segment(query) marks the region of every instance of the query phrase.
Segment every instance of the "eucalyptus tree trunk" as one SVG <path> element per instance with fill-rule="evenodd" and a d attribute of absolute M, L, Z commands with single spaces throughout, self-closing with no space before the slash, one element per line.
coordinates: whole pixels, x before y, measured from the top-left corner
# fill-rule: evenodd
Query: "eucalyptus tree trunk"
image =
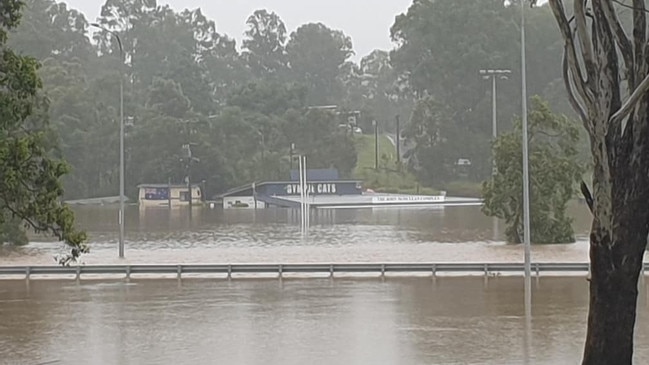
<path fill-rule="evenodd" d="M 574 0 L 573 9 L 567 9 L 562 0 L 548 0 L 565 42 L 563 61 L 563 76 L 572 106 L 578 113 L 589 136 L 594 167 L 593 176 L 593 195 L 582 183 L 582 189 L 593 215 L 590 242 L 591 277 L 587 336 L 584 351 L 583 364 L 632 364 L 633 341 L 639 278 L 649 231 L 649 98 L 646 93 L 649 88 L 646 12 L 644 0 L 627 1 L 624 5 L 612 0 Z M 633 29 L 630 35 L 623 29 L 619 16 L 627 15 L 632 17 Z"/>

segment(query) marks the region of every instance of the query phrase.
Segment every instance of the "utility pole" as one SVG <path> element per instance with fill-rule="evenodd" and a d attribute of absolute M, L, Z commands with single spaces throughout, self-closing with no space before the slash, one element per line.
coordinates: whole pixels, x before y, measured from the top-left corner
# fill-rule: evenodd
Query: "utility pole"
<path fill-rule="evenodd" d="M 266 171 L 266 167 L 265 152 L 266 148 L 265 137 L 263 133 L 261 131 L 257 130 L 258 134 L 260 135 L 261 141 L 261 145 L 262 149 L 261 154 L 262 171 L 261 169 L 263 179 L 267 179 L 268 177 Z"/>
<path fill-rule="evenodd" d="M 378 125 L 375 119 L 374 121 L 373 119 L 372 124 L 374 128 L 375 142 L 375 170 L 378 170 L 379 165 L 378 160 L 379 149 L 378 132 Z"/>
<path fill-rule="evenodd" d="M 396 114 L 396 146 L 397 162 L 401 162 L 400 142 L 400 115 Z"/>
<path fill-rule="evenodd" d="M 201 160 L 193 156 L 191 149 L 191 128 L 188 124 L 192 121 L 185 120 L 181 122 L 185 124 L 186 143 L 182 145 L 183 153 L 183 160 L 185 160 L 185 166 L 187 186 L 187 194 L 189 206 L 189 214 L 190 220 L 192 217 L 193 199 L 191 177 L 191 166 L 193 162 L 198 162 Z"/>

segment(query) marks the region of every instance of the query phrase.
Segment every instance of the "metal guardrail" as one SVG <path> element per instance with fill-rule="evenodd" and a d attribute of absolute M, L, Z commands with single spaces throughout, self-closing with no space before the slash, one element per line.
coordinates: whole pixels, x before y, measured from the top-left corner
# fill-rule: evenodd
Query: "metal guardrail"
<path fill-rule="evenodd" d="M 56 276 L 69 275 L 80 279 L 82 275 L 124 275 L 127 279 L 134 275 L 174 275 L 179 279 L 185 274 L 221 274 L 231 278 L 233 274 L 277 274 L 281 277 L 285 273 L 318 274 L 327 274 L 332 277 L 337 273 L 375 273 L 384 276 L 390 273 L 401 273 L 405 274 L 422 273 L 429 273 L 434 276 L 438 273 L 484 273 L 484 275 L 494 275 L 500 273 L 521 273 L 525 270 L 523 263 L 354 263 L 320 264 L 220 264 L 158 265 L 98 265 L 63 267 L 59 266 L 0 266 L 0 278 L 7 276 L 23 276 L 28 280 L 34 275 Z M 548 272 L 561 273 L 589 273 L 589 263 L 532 263 L 531 268 L 533 273 L 538 276 L 542 273 Z M 644 269 L 649 269 L 649 263 L 644 263 Z"/>

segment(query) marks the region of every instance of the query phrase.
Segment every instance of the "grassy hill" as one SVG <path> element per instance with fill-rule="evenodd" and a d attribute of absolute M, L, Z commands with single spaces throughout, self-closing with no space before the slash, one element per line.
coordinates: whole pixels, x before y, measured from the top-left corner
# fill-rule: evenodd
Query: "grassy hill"
<path fill-rule="evenodd" d="M 355 178 L 364 181 L 364 186 L 378 192 L 393 193 L 416 194 L 434 194 L 437 192 L 432 189 L 426 188 L 420 188 L 415 176 L 408 172 L 406 172 L 404 167 L 400 166 L 397 161 L 396 147 L 387 136 L 379 136 L 379 169 L 375 171 L 375 140 L 373 135 L 357 135 L 355 140 L 357 153 L 357 164 L 353 173 Z"/>

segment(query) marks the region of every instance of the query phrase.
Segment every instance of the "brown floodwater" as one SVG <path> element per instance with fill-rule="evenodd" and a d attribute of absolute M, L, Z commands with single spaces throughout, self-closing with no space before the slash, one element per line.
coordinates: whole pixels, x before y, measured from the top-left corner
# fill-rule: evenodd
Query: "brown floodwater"
<path fill-rule="evenodd" d="M 377 278 L 295 279 L 217 279 L 104 281 L 14 280 L 0 281 L 0 364 L 294 364 L 577 364 L 581 356 L 587 311 L 587 283 L 584 277 L 543 277 L 534 280 L 532 318 L 525 318 L 522 278 L 502 277 Z M 350 209 L 313 212 L 308 236 L 300 234 L 299 213 L 281 209 L 250 211 L 195 209 L 190 220 L 187 209 L 143 209 L 128 207 L 126 223 L 126 259 L 117 258 L 117 211 L 115 207 L 76 207 L 79 225 L 90 234 L 91 253 L 83 257 L 84 264 L 138 263 L 379 262 L 522 262 L 522 246 L 503 243 L 503 223 L 483 216 L 476 206 L 439 209 Z M 570 207 L 578 240 L 570 245 L 533 245 L 532 260 L 539 262 L 586 262 L 588 254 L 587 234 L 591 218 L 583 204 Z M 0 265 L 25 265 L 54 264 L 53 256 L 64 251 L 62 244 L 41 239 L 23 247 L 0 247 Z M 643 281 L 639 300 L 635 363 L 649 363 L 649 337 L 646 287 Z"/>
<path fill-rule="evenodd" d="M 90 237 L 91 253 L 83 258 L 84 264 L 141 263 L 218 263 L 373 262 L 521 262 L 523 257 L 522 245 L 504 244 L 503 223 L 484 216 L 478 207 L 448 207 L 444 209 L 357 209 L 321 210 L 313 212 L 308 236 L 304 237 L 300 232 L 299 212 L 283 209 L 247 210 L 195 209 L 190 220 L 187 209 L 168 210 L 163 208 L 143 209 L 129 207 L 126 215 L 125 260 L 117 259 L 117 207 L 76 207 L 80 227 L 88 231 Z M 588 257 L 587 233 L 590 222 L 589 213 L 583 204 L 571 207 L 578 239 L 576 243 L 563 245 L 535 245 L 532 250 L 532 260 L 540 262 L 585 262 Z M 64 251 L 63 244 L 42 240 L 19 248 L 0 247 L 0 265 L 53 264 L 53 256 Z"/>
<path fill-rule="evenodd" d="M 61 281 L 45 280 L 26 282 L 22 280 L 0 281 L 0 364 L 34 364 L 51 361 L 62 364 L 328 364 L 578 364 L 581 356 L 586 321 L 587 285 L 585 278 L 544 277 L 534 282 L 531 326 L 526 327 L 521 278 L 444 277 L 434 280 L 429 278 L 346 279 L 252 280 L 144 280 L 129 282 Z M 635 364 L 649 363 L 649 339 L 646 288 L 643 284 L 639 301 Z"/>

